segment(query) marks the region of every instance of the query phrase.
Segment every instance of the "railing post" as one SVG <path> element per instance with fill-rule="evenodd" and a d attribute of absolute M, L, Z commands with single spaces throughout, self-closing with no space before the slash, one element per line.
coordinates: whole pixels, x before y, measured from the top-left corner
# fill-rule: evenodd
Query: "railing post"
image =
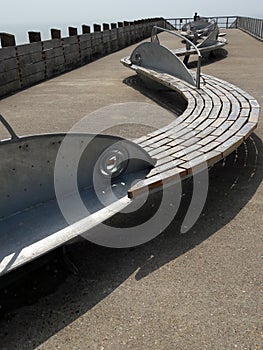
<path fill-rule="evenodd" d="M 77 28 L 73 27 L 68 27 L 68 32 L 69 36 L 74 36 L 78 35 L 78 31 Z"/>
<path fill-rule="evenodd" d="M 53 29 L 50 29 L 51 34 L 51 38 L 54 39 L 60 39 L 61 37 L 61 30 L 52 28 Z"/>
<path fill-rule="evenodd" d="M 16 46 L 16 43 L 15 36 L 11 34 L 7 33 L 0 33 L 1 45 L 3 47 Z"/>
<path fill-rule="evenodd" d="M 179 30 L 183 29 L 182 28 L 183 19 L 180 19 Z"/>
<path fill-rule="evenodd" d="M 103 31 L 109 30 L 110 28 L 109 24 L 107 23 L 103 23 Z"/>
<path fill-rule="evenodd" d="M 82 33 L 85 34 L 89 34 L 90 32 L 90 26 L 86 25 L 82 25 Z"/>
<path fill-rule="evenodd" d="M 100 32 L 101 30 L 101 25 L 97 24 L 95 24 L 93 25 L 94 31 L 95 32 Z"/>
<path fill-rule="evenodd" d="M 39 32 L 29 31 L 31 32 L 28 32 L 29 41 L 30 43 L 37 42 L 41 42 L 41 33 Z"/>

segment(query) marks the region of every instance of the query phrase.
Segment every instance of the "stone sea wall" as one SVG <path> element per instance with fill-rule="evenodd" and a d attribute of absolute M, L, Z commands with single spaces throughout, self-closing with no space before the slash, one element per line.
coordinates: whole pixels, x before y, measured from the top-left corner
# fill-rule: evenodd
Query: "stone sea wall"
<path fill-rule="evenodd" d="M 5 33 L 0 33 L 1 44 L 0 53 L 0 97 L 2 97 L 33 85 L 86 64 L 94 60 L 138 42 L 150 36 L 152 27 L 156 25 L 170 29 L 171 25 L 163 18 L 151 18 L 129 22 L 122 22 L 98 25 L 94 23 L 92 33 L 90 27 L 86 25 L 82 25 L 82 34 L 78 34 L 77 28 L 71 27 L 68 28 L 69 37 L 61 37 L 61 31 L 57 29 L 51 29 L 51 40 L 41 41 L 41 33 L 37 32 L 28 32 L 29 43 L 22 45 L 16 45 L 15 35 Z"/>

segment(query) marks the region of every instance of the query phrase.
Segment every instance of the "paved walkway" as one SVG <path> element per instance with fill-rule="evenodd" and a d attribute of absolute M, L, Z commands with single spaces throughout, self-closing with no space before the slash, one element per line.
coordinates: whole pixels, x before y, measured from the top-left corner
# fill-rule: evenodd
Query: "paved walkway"
<path fill-rule="evenodd" d="M 96 132 L 97 128 L 105 125 L 105 119 L 111 120 L 113 124 L 117 122 L 123 123 L 132 121 L 142 123 L 142 117 L 145 124 L 158 126 L 165 125 L 170 121 L 174 119 L 174 115 L 168 112 L 164 113 L 163 109 L 158 109 L 154 112 L 156 104 L 151 99 L 145 95 L 146 91 L 141 92 L 129 86 L 129 84 L 133 84 L 137 88 L 136 80 L 128 77 L 133 75 L 129 70 L 122 66 L 120 60 L 124 55 L 128 55 L 136 45 L 126 48 L 126 49 L 110 55 L 85 66 L 20 92 L 14 95 L 0 101 L 0 112 L 9 122 L 14 128 L 19 135 L 25 135 L 33 133 L 40 133 L 64 131 L 68 131 L 77 121 L 93 112 L 96 112 L 96 118 L 92 118 L 92 122 L 87 127 L 87 131 Z M 135 114 L 127 104 L 126 109 L 126 115 L 120 112 L 116 115 L 115 111 L 121 109 L 121 107 L 111 107 L 112 114 L 108 110 L 105 114 L 98 109 L 124 103 L 136 103 L 131 106 L 138 112 Z M 151 113 L 141 111 L 139 114 L 140 108 L 137 103 L 150 104 Z M 144 129 L 138 134 L 129 136 L 143 135 L 145 131 Z M 162 112 L 162 117 L 160 122 L 160 115 Z"/>
<path fill-rule="evenodd" d="M 260 255 L 262 251 L 263 205 L 263 143 L 262 119 L 254 135 L 223 163 L 211 170 L 209 194 L 202 215 L 192 229 L 185 235 L 178 234 L 190 200 L 191 186 L 186 183 L 185 194 L 178 215 L 164 233 L 149 243 L 134 249 L 113 250 L 95 246 L 86 242 L 72 246 L 69 253 L 80 270 L 80 275 L 66 274 L 56 261 L 47 269 L 43 269 L 18 285 L 15 297 L 10 296 L 11 303 L 15 303 L 20 294 L 26 294 L 19 307 L 10 312 L 0 323 L 1 349 L 81 349 L 103 350 L 152 349 L 156 350 L 193 349 L 259 349 L 263 348 L 262 331 L 262 263 Z M 132 73 L 119 63 L 120 58 L 129 54 L 132 48 L 128 48 L 84 67 L 24 91 L 0 101 L 0 111 L 15 128 L 19 134 L 68 130 L 75 122 L 90 112 L 113 103 L 136 102 L 155 104 L 149 97 L 123 82 Z M 202 71 L 233 83 L 253 95 L 263 107 L 263 47 L 262 43 L 237 30 L 228 30 L 227 35 L 229 44 L 225 47 L 229 56 L 203 66 Z M 174 47 L 174 38 L 165 38 L 167 45 Z M 166 112 L 162 124 L 173 116 Z M 152 124 L 159 122 L 157 111 Z M 146 111 L 142 117 L 151 122 Z M 139 133 L 145 132 L 144 128 L 139 127 Z M 131 78 L 130 83 L 138 86 Z M 112 111 L 110 118 L 115 119 Z"/>

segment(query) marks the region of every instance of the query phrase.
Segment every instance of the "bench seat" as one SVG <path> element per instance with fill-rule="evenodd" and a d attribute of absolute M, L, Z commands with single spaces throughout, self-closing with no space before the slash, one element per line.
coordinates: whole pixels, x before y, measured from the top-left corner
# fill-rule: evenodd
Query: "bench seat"
<path fill-rule="evenodd" d="M 197 171 L 210 166 L 221 160 L 241 145 L 244 141 L 257 127 L 259 117 L 260 107 L 256 99 L 241 89 L 232 84 L 222 80 L 205 74 L 201 74 L 201 88 L 199 89 L 192 85 L 169 74 L 153 69 L 136 66 L 134 68 L 139 75 L 152 80 L 182 95 L 187 101 L 187 107 L 183 114 L 164 127 L 140 138 L 135 141 L 149 153 L 156 161 L 156 165 L 149 173 L 146 179 L 139 182 L 128 191 L 128 197 L 133 198 L 144 192 L 166 184 L 171 184 L 181 178 L 191 175 L 193 171 Z M 127 65 L 129 60 L 125 58 L 122 62 Z"/>
<path fill-rule="evenodd" d="M 200 49 L 199 50 L 201 53 L 215 51 L 221 48 L 227 44 L 227 42 L 226 38 L 222 37 L 218 37 L 217 42 L 213 44 L 208 46 L 198 47 L 198 45 L 196 46 Z M 195 48 L 186 49 L 184 46 L 183 48 L 173 49 L 170 51 L 174 52 L 172 53 L 178 56 L 183 56 L 188 55 L 197 54 Z"/>

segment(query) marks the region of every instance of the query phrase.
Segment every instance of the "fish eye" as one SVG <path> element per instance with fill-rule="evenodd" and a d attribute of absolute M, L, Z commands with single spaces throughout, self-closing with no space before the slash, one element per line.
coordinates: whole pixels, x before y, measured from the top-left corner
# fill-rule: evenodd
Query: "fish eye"
<path fill-rule="evenodd" d="M 127 169 L 128 163 L 128 152 L 123 148 L 124 149 L 118 148 L 112 148 L 104 151 L 99 160 L 99 170 L 101 174 L 105 177 L 109 177 L 114 178 L 123 174 L 126 169 Z"/>

